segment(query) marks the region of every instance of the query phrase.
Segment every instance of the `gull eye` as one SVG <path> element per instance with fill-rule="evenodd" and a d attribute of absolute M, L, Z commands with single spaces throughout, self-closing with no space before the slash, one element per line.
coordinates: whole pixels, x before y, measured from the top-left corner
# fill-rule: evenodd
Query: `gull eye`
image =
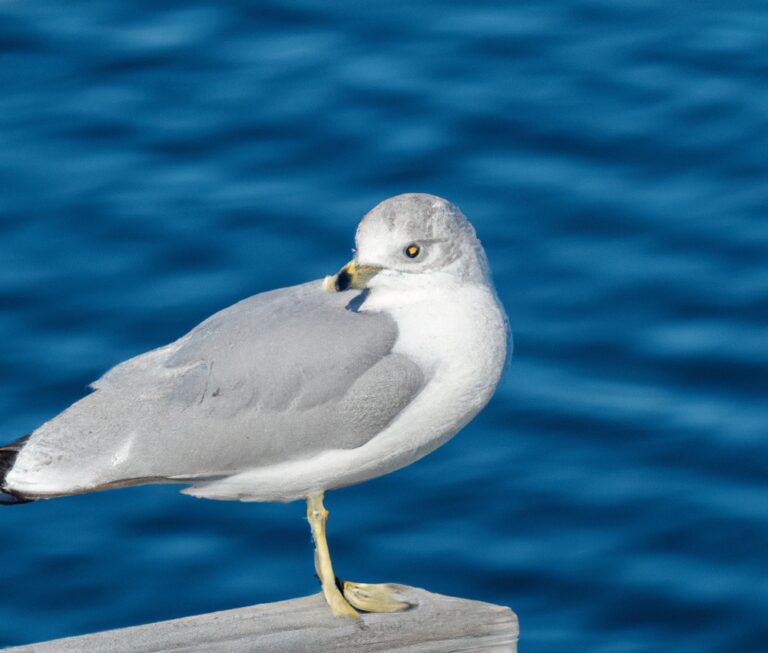
<path fill-rule="evenodd" d="M 415 259 L 421 253 L 421 248 L 417 244 L 413 243 L 404 248 L 404 253 L 407 257 L 411 259 Z"/>

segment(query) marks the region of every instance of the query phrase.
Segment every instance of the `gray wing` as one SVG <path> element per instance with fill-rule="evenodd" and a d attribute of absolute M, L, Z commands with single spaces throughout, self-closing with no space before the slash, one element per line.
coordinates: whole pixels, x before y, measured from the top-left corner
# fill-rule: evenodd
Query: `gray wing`
<path fill-rule="evenodd" d="M 100 486 L 138 478 L 213 478 L 250 468 L 312 456 L 316 451 L 360 447 L 387 426 L 424 386 L 421 368 L 404 356 L 391 352 L 398 332 L 390 316 L 355 312 L 346 308 L 355 293 L 327 293 L 315 282 L 251 297 L 212 316 L 180 340 L 116 366 L 93 385 L 95 391 L 37 430 L 18 457 L 15 470 L 82 487 Z"/>

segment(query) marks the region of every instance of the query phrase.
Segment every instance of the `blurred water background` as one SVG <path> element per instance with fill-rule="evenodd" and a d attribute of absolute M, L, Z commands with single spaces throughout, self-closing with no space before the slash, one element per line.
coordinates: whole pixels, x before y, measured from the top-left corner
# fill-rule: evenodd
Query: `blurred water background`
<path fill-rule="evenodd" d="M 250 294 L 323 276 L 348 260 L 356 221 L 375 203 L 398 192 L 421 191 L 443 195 L 460 204 L 483 238 L 517 339 L 514 363 L 490 407 L 449 445 L 404 471 L 329 495 L 331 544 L 340 576 L 367 581 L 398 581 L 440 592 L 510 605 L 520 616 L 524 652 L 765 652 L 768 640 L 768 342 L 768 10 L 764 2 L 571 1 L 283 2 L 4 0 L 0 5 L 0 427 L 4 441 L 23 435 L 82 395 L 88 383 L 122 359 L 176 338 L 214 311 Z M 304 595 L 317 591 L 303 504 L 257 505 L 200 501 L 180 496 L 173 487 L 147 487 L 35 504 L 0 512 L 0 645 L 10 645 Z"/>

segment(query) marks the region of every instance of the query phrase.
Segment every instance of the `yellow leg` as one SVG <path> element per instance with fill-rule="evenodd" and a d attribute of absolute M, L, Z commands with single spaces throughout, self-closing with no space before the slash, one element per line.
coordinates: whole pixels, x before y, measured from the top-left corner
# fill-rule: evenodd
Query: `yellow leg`
<path fill-rule="evenodd" d="M 328 514 L 323 504 L 323 493 L 307 498 L 307 515 L 310 523 L 315 544 L 315 567 L 321 582 L 324 595 L 335 616 L 341 616 L 357 618 L 360 616 L 344 597 L 337 586 L 336 579 L 332 566 L 326 535 L 326 525 Z"/>
<path fill-rule="evenodd" d="M 402 611 L 412 607 L 409 603 L 402 601 L 398 596 L 398 586 L 386 584 L 372 584 L 356 583 L 337 579 L 333 570 L 326 535 L 326 526 L 328 514 L 323 504 L 323 493 L 307 498 L 307 513 L 315 544 L 315 567 L 321 582 L 324 595 L 335 616 L 358 617 L 357 609 L 367 612 L 386 613 Z"/>

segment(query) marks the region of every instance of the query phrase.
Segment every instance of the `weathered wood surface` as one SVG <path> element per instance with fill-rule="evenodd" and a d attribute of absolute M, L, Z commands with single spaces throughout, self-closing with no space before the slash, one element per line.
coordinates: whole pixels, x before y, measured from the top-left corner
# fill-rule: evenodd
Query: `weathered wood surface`
<path fill-rule="evenodd" d="M 222 653 L 268 652 L 272 653 L 377 652 L 415 653 L 464 652 L 516 652 L 519 632 L 517 616 L 506 607 L 442 596 L 419 589 L 402 587 L 402 596 L 416 607 L 408 611 L 395 614 L 366 614 L 358 621 L 342 618 L 333 618 L 321 594 L 283 602 L 255 606 L 171 621 L 8 649 L 7 653 L 135 653 L 189 652 Z"/>

